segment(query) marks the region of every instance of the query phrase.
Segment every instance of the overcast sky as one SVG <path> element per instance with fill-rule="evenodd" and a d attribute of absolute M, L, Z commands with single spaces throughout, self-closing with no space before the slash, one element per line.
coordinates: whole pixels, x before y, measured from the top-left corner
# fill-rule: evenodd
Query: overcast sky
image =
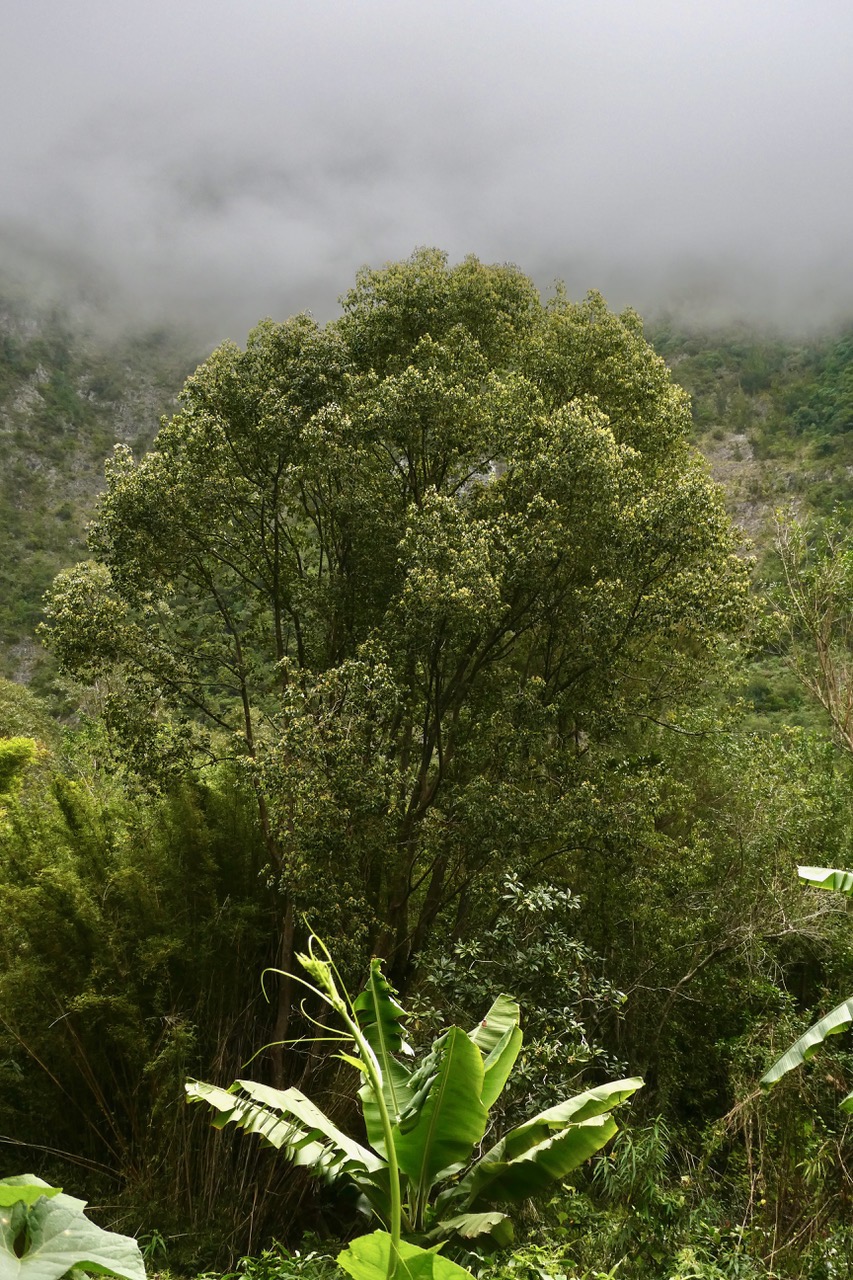
<path fill-rule="evenodd" d="M 44 288 L 62 290 L 81 273 L 93 279 L 115 310 L 142 319 L 196 320 L 210 337 L 242 338 L 255 319 L 307 308 L 326 320 L 359 265 L 404 256 L 420 243 L 520 265 L 544 288 L 560 276 L 575 297 L 598 287 L 613 305 L 633 304 L 646 313 L 670 304 L 714 317 L 728 314 L 800 324 L 853 315 L 853 3 L 841 0 L 273 0 L 0 0 L 0 264 L 20 274 L 36 268 Z"/>

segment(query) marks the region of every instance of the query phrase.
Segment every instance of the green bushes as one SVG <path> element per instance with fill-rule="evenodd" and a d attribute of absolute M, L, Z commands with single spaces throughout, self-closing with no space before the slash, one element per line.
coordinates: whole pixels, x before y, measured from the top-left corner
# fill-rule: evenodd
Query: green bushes
<path fill-rule="evenodd" d="M 49 757 L 30 771 L 20 796 L 10 802 L 0 832 L 0 1132 L 31 1152 L 31 1163 L 61 1182 L 73 1177 L 93 1198 L 110 1203 L 118 1220 L 181 1234 L 186 1256 L 192 1254 L 211 1219 L 219 1216 L 218 1233 L 225 1248 L 243 1211 L 219 1183 L 220 1172 L 250 1187 L 264 1163 L 257 1153 L 212 1151 L 207 1130 L 182 1107 L 182 1081 L 187 1073 L 238 1068 L 267 1020 L 267 1007 L 251 975 L 271 959 L 272 909 L 259 873 L 262 860 L 251 806 L 227 772 L 202 785 L 187 783 L 164 795 L 134 794 L 88 767 L 78 743 L 78 762 L 62 771 Z"/>

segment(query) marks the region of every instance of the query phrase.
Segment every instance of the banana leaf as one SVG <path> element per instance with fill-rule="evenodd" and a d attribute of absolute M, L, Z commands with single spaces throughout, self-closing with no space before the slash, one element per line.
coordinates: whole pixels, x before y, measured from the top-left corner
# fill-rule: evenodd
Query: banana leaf
<path fill-rule="evenodd" d="M 845 870 L 800 866 L 798 872 L 799 877 L 814 886 L 845 893 L 853 893 L 853 872 Z"/>
<path fill-rule="evenodd" d="M 395 997 L 394 991 L 382 973 L 380 960 L 375 958 L 371 962 L 370 972 L 366 986 L 356 999 L 353 1006 L 359 1025 L 375 1055 L 380 1069 L 385 1104 L 393 1124 L 413 1100 L 409 1083 L 411 1071 L 393 1055 L 400 1053 L 412 1055 L 413 1051 L 406 1038 L 404 1023 L 405 1013 Z M 359 1091 L 368 1139 L 373 1147 L 384 1156 L 385 1143 L 379 1108 L 371 1085 L 367 1082 Z"/>
<path fill-rule="evenodd" d="M 517 1026 L 511 1026 L 503 1035 L 484 1061 L 484 1078 L 481 1099 L 483 1106 L 488 1110 L 500 1095 L 518 1056 L 522 1044 L 523 1036 L 521 1029 Z"/>
<path fill-rule="evenodd" d="M 383 1168 L 365 1175 L 349 1175 L 360 1191 L 356 1201 L 357 1210 L 370 1219 L 374 1216 L 384 1227 L 390 1227 L 391 1206 L 390 1175 L 387 1164 L 383 1164 Z"/>
<path fill-rule="evenodd" d="M 392 1244 L 390 1233 L 380 1230 L 353 1240 L 345 1250 L 338 1255 L 338 1264 L 355 1280 L 387 1280 Z M 397 1280 L 471 1280 L 470 1273 L 457 1264 L 443 1257 L 434 1249 L 426 1250 L 416 1245 L 401 1240 L 395 1274 Z"/>
<path fill-rule="evenodd" d="M 617 1131 L 617 1126 L 609 1114 L 593 1117 L 554 1134 L 513 1159 L 508 1158 L 506 1139 L 502 1139 L 490 1149 L 457 1186 L 438 1198 L 440 1208 L 458 1201 L 471 1211 L 502 1202 L 523 1200 L 544 1190 L 562 1179 L 604 1146 Z"/>
<path fill-rule="evenodd" d="M 587 1090 L 541 1113 L 509 1132 L 484 1154 L 460 1182 L 444 1191 L 437 1197 L 436 1206 L 444 1212 L 452 1203 L 471 1209 L 487 1201 L 522 1198 L 566 1174 L 605 1145 L 618 1129 L 609 1114 L 610 1109 L 624 1101 L 643 1085 L 641 1078 L 628 1078 Z"/>
<path fill-rule="evenodd" d="M 402 1115 L 394 1131 L 395 1148 L 400 1167 L 410 1180 L 421 1203 L 440 1173 L 450 1167 L 466 1163 L 485 1132 L 487 1112 L 481 1101 L 484 1076 L 484 1066 L 480 1050 L 460 1027 L 453 1027 L 436 1041 L 430 1053 L 410 1081 L 413 1097 L 409 1107 Z"/>
<path fill-rule="evenodd" d="M 398 1107 L 404 1111 L 411 1103 L 413 1095 L 410 1086 L 410 1074 L 405 1067 L 394 1059 L 391 1058 L 382 1074 L 384 1099 L 393 1125 L 399 1117 Z M 368 1140 L 373 1148 L 385 1157 L 385 1137 L 380 1110 L 371 1083 L 365 1083 L 358 1091 Z"/>
<path fill-rule="evenodd" d="M 395 991 L 382 973 L 380 959 L 372 958 L 368 980 L 364 989 L 355 1000 L 353 1006 L 360 1027 L 381 1065 L 388 1056 L 400 1053 L 413 1057 L 413 1051 L 406 1037 L 405 1026 L 406 1013 L 397 1000 Z"/>
<path fill-rule="evenodd" d="M 761 1084 L 766 1087 L 772 1085 L 791 1070 L 799 1066 L 812 1057 L 818 1048 L 829 1036 L 843 1032 L 853 1023 L 853 995 L 827 1014 L 806 1031 L 773 1065 L 761 1079 Z"/>
<path fill-rule="evenodd" d="M 497 997 L 483 1019 L 469 1034 L 470 1039 L 480 1048 L 484 1056 L 485 1074 L 482 1101 L 488 1111 L 502 1090 L 518 1055 L 523 1037 L 519 1027 L 520 1009 L 518 1002 L 503 993 Z"/>
<path fill-rule="evenodd" d="M 283 1151 L 295 1164 L 307 1167 L 318 1176 L 330 1180 L 346 1173 L 361 1185 L 383 1169 L 384 1161 L 371 1151 L 347 1136 L 298 1089 L 292 1088 L 282 1091 L 251 1081 L 237 1080 L 227 1090 L 200 1081 L 188 1081 L 185 1086 L 189 1101 L 205 1101 L 219 1113 L 211 1123 L 219 1129 L 232 1122 L 247 1132 L 257 1133 L 262 1140 Z"/>
<path fill-rule="evenodd" d="M 514 1234 L 512 1222 L 506 1213 L 495 1211 L 474 1213 L 465 1213 L 440 1221 L 427 1238 L 445 1240 L 455 1235 L 464 1240 L 476 1240 L 482 1243 L 484 1236 L 497 1247 L 505 1248 L 512 1242 Z"/>
<path fill-rule="evenodd" d="M 512 997 L 502 994 L 497 997 L 483 1019 L 469 1034 L 471 1039 L 482 1050 L 484 1057 L 488 1056 L 511 1029 L 520 1025 L 520 1006 Z"/>
<path fill-rule="evenodd" d="M 538 1114 L 505 1135 L 506 1153 L 508 1159 L 514 1159 L 568 1125 L 577 1125 L 607 1112 L 627 1099 L 644 1085 L 641 1078 L 628 1078 L 605 1084 L 583 1092 Z"/>

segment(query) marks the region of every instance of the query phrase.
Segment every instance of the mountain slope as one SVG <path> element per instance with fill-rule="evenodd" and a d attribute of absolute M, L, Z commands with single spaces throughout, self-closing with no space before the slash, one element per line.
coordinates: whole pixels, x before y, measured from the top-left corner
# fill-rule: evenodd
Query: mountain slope
<path fill-rule="evenodd" d="M 39 682 L 46 672 L 44 656 L 33 638 L 43 593 L 59 569 L 85 556 L 85 524 L 103 477 L 103 459 L 119 440 L 143 451 L 153 438 L 161 414 L 171 412 L 184 378 L 197 362 L 187 339 L 164 331 L 111 338 L 97 337 L 86 325 L 58 311 L 37 311 L 7 297 L 0 299 L 0 675 Z"/>

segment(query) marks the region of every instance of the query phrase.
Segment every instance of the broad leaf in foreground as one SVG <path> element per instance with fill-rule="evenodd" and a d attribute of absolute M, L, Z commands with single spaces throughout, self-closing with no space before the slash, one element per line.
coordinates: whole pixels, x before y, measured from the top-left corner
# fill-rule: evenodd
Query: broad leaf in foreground
<path fill-rule="evenodd" d="M 485 1057 L 489 1055 L 508 1032 L 520 1025 L 520 1006 L 512 997 L 502 994 L 497 997 L 483 1019 L 469 1034 L 471 1039 L 481 1050 Z"/>
<path fill-rule="evenodd" d="M 481 1099 L 483 1105 L 488 1111 L 501 1094 L 521 1049 L 523 1038 L 522 1030 L 517 1025 L 507 1031 L 484 1061 L 484 1075 Z"/>
<path fill-rule="evenodd" d="M 408 1041 L 405 1030 L 406 1013 L 396 998 L 396 993 L 382 973 L 381 960 L 374 957 L 371 961 L 369 976 L 365 987 L 353 1003 L 359 1026 L 377 1057 L 382 1069 L 393 1055 L 401 1053 L 413 1057 L 413 1051 Z"/>
<path fill-rule="evenodd" d="M 31 1199 L 32 1182 L 20 1187 L 26 1194 L 11 1206 L 7 1202 L 0 1212 L 0 1280 L 59 1280 L 73 1270 L 113 1276 L 123 1280 L 145 1280 L 145 1270 L 139 1247 L 134 1239 L 101 1229 L 84 1215 L 85 1202 L 45 1186 L 42 1195 L 32 1204 Z M 5 1179 L 0 1186 L 14 1185 L 14 1180 Z"/>
<path fill-rule="evenodd" d="M 382 1073 L 384 1101 L 393 1124 L 399 1119 L 400 1112 L 392 1108 L 400 1107 L 403 1111 L 411 1104 L 412 1095 L 409 1083 L 410 1073 L 403 1065 L 392 1059 L 389 1064 L 387 1070 Z M 366 1082 L 358 1091 L 368 1139 L 372 1147 L 384 1157 L 386 1153 L 380 1108 L 373 1087 Z"/>
<path fill-rule="evenodd" d="M 635 1077 L 607 1083 L 583 1092 L 538 1114 L 510 1131 L 504 1139 L 508 1159 L 514 1159 L 568 1125 L 578 1125 L 593 1118 L 604 1114 L 630 1097 L 644 1085 L 642 1079 Z"/>
<path fill-rule="evenodd" d="M 523 1039 L 520 1027 L 520 1008 L 518 1002 L 503 993 L 496 998 L 483 1020 L 469 1033 L 470 1038 L 480 1049 L 484 1056 L 484 1079 L 481 1100 L 488 1111 L 501 1093 L 519 1053 Z"/>
<path fill-rule="evenodd" d="M 380 1230 L 356 1239 L 338 1256 L 338 1264 L 356 1280 L 386 1280 L 391 1272 L 390 1263 L 392 1240 L 388 1232 Z M 471 1280 L 470 1272 L 442 1256 L 434 1250 L 427 1250 L 401 1240 L 394 1274 L 397 1280 Z"/>
<path fill-rule="evenodd" d="M 507 1138 L 502 1139 L 489 1150 L 458 1185 L 447 1193 L 447 1204 L 459 1201 L 471 1210 L 489 1204 L 523 1200 L 561 1180 L 604 1146 L 617 1131 L 617 1125 L 610 1115 L 594 1117 L 555 1133 L 513 1158 L 509 1156 Z"/>

